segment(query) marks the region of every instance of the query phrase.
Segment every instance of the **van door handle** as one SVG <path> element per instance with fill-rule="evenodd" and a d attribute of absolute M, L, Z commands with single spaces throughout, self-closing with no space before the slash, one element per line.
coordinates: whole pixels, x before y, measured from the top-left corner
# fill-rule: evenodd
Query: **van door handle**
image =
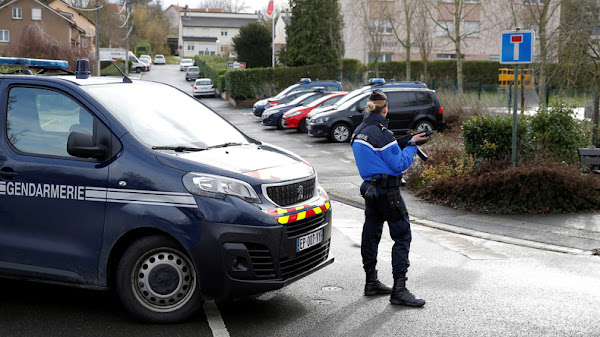
<path fill-rule="evenodd" d="M 5 178 L 13 178 L 19 176 L 19 173 L 12 171 L 0 171 L 0 176 L 4 177 Z"/>

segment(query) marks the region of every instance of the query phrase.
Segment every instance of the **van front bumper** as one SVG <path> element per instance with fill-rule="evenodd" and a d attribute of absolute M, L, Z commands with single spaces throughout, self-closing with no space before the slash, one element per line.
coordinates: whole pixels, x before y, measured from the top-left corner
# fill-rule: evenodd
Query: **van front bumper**
<path fill-rule="evenodd" d="M 202 226 L 202 241 L 190 252 L 197 268 L 199 283 L 205 295 L 215 299 L 231 298 L 237 296 L 261 293 L 279 289 L 316 271 L 332 263 L 335 259 L 329 255 L 331 240 L 331 209 L 317 216 L 282 225 L 272 226 L 252 226 L 204 222 Z M 322 241 L 298 252 L 298 239 L 322 230 Z"/>

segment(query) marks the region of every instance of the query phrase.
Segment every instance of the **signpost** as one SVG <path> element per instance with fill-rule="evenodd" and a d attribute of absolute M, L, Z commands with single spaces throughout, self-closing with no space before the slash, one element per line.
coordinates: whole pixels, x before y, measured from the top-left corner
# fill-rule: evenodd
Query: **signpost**
<path fill-rule="evenodd" d="M 246 67 L 246 63 L 244 62 L 228 62 L 227 65 L 228 68 L 234 68 L 245 69 Z"/>
<path fill-rule="evenodd" d="M 501 33 L 501 64 L 515 64 L 514 81 L 514 93 L 513 116 L 512 150 L 512 166 L 516 168 L 517 136 L 517 101 L 519 77 L 519 64 L 529 64 L 533 62 L 535 41 L 535 32 L 531 30 L 521 30 L 518 28 L 514 31 L 505 31 Z"/>

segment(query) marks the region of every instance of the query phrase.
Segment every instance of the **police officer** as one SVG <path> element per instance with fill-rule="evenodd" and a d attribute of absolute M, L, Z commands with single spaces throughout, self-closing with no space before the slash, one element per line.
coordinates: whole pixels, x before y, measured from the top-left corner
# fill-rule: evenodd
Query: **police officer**
<path fill-rule="evenodd" d="M 409 168 L 417 151 L 415 143 L 429 139 L 423 133 L 413 136 L 405 148 L 401 150 L 391 131 L 387 129 L 387 96 L 379 89 L 375 89 L 369 97 L 367 105 L 368 115 L 357 128 L 352 137 L 352 147 L 357 167 L 363 180 L 360 191 L 365 200 L 365 219 L 362 235 L 361 252 L 366 278 L 364 293 L 367 296 L 382 294 L 391 294 L 390 299 L 391 304 L 420 307 L 426 304 L 424 300 L 416 298 L 406 287 L 406 275 L 409 265 L 409 254 L 411 235 L 409 219 L 405 204 L 400 194 L 400 188 L 403 171 Z M 393 288 L 386 286 L 378 280 L 376 267 L 378 249 L 384 221 L 387 221 L 394 244 L 392 250 L 392 268 L 394 280 Z"/>

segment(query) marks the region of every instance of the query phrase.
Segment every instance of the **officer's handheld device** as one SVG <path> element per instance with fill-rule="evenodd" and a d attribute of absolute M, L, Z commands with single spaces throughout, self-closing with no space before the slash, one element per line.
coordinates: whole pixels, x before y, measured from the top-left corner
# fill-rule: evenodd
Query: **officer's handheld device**
<path fill-rule="evenodd" d="M 413 136 L 424 133 L 428 138 L 425 140 L 416 142 L 415 145 L 417 145 L 417 150 L 417 154 L 421 159 L 421 160 L 425 161 L 429 158 L 428 157 L 418 146 L 418 145 L 422 145 L 425 144 L 429 139 L 430 141 L 432 134 L 433 136 L 433 131 L 429 130 L 424 131 L 408 134 L 404 136 L 397 138 L 396 139 L 401 149 L 404 149 L 407 145 L 408 147 L 408 143 L 412 138 Z"/>

